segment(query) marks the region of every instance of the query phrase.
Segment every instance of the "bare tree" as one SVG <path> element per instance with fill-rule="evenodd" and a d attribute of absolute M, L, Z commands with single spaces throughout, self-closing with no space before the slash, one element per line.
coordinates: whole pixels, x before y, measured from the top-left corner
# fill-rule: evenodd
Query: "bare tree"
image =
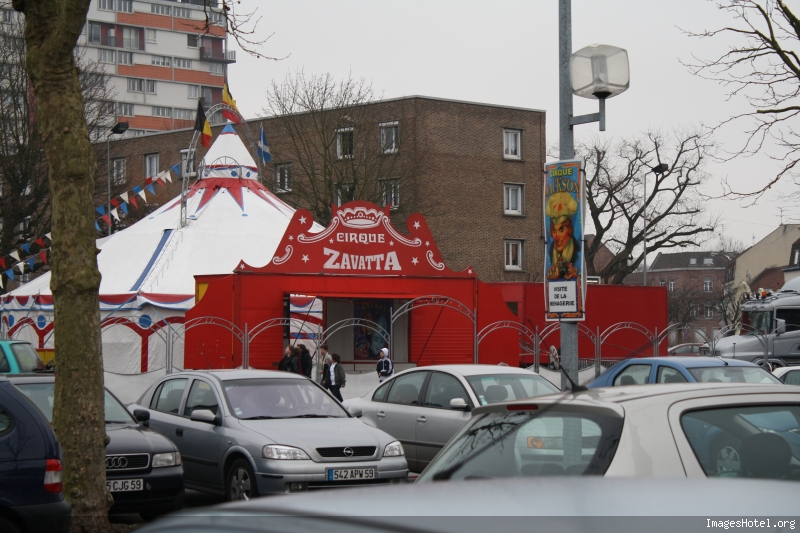
<path fill-rule="evenodd" d="M 726 52 L 709 59 L 694 58 L 693 62 L 685 64 L 694 74 L 717 82 L 727 88 L 730 98 L 742 96 L 747 102 L 751 110 L 733 116 L 712 128 L 716 130 L 725 126 L 745 122 L 746 141 L 742 147 L 726 154 L 723 160 L 752 155 L 762 150 L 781 164 L 782 169 L 765 183 L 758 184 L 751 191 L 735 191 L 728 186 L 726 192 L 734 196 L 758 198 L 787 175 L 800 184 L 795 168 L 800 160 L 800 138 L 794 125 L 800 111 L 800 21 L 782 0 L 727 0 L 718 3 L 719 10 L 728 12 L 734 20 L 733 25 L 699 32 L 686 32 L 689 36 L 703 38 L 732 38 L 733 44 L 726 44 Z M 775 143 L 773 148 L 764 151 L 765 146 Z"/>
<path fill-rule="evenodd" d="M 396 101 L 377 105 L 371 87 L 363 80 L 345 79 L 338 82 L 329 74 L 308 77 L 302 72 L 288 75 L 282 83 L 274 82 L 268 92 L 265 113 L 275 117 L 272 123 L 283 141 L 270 144 L 274 163 L 292 163 L 290 203 L 309 209 L 320 224 L 327 224 L 331 218 L 331 204 L 363 199 L 383 206 L 403 196 L 396 213 L 401 216 L 419 208 L 420 200 L 414 181 L 423 159 L 423 151 L 411 143 L 411 125 L 405 121 L 408 102 Z"/>
<path fill-rule="evenodd" d="M 698 189 L 708 176 L 703 168 L 713 146 L 701 134 L 676 132 L 668 136 L 660 132 L 649 132 L 641 137 L 579 145 L 575 153 L 586 162 L 587 217 L 594 226 L 595 238 L 585 244 L 586 263 L 589 275 L 596 275 L 615 283 L 622 283 L 625 276 L 639 269 L 644 260 L 643 241 L 646 233 L 648 253 L 664 250 L 697 246 L 714 231 L 715 220 L 706 213 Z M 604 244 L 615 256 L 598 270 L 592 260 Z M 667 163 L 668 171 L 655 175 L 651 170 L 660 163 Z M 646 176 L 647 192 L 643 189 Z"/>

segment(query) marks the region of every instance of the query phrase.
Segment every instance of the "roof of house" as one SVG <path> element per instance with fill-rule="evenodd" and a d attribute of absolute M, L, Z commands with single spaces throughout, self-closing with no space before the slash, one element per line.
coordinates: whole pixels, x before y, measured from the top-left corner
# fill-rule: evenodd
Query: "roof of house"
<path fill-rule="evenodd" d="M 785 282 L 783 268 L 785 267 L 771 267 L 764 270 L 755 277 L 749 284 L 752 289 L 766 289 L 774 291 L 780 290 L 783 286 Z"/>
<path fill-rule="evenodd" d="M 676 269 L 701 268 L 724 268 L 734 258 L 736 254 L 728 252 L 691 251 L 693 252 L 659 253 L 648 270 L 652 271 Z M 709 259 L 711 263 L 706 263 Z"/>

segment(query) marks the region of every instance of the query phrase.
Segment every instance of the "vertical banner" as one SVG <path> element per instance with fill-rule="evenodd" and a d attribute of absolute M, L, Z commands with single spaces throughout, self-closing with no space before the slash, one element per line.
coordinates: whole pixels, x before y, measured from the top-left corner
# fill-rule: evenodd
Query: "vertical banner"
<path fill-rule="evenodd" d="M 371 325 L 363 325 L 354 327 L 354 360 L 362 360 L 379 359 L 381 349 L 388 346 L 382 336 Z M 374 323 L 388 333 L 391 321 L 392 300 L 354 300 L 354 318 L 364 319 Z"/>
<path fill-rule="evenodd" d="M 585 269 L 583 249 L 583 230 L 585 197 L 583 165 L 582 160 L 569 160 L 545 164 L 544 191 L 544 227 L 546 238 L 544 277 L 545 300 L 546 304 L 545 317 L 546 321 L 581 321 L 585 319 Z"/>

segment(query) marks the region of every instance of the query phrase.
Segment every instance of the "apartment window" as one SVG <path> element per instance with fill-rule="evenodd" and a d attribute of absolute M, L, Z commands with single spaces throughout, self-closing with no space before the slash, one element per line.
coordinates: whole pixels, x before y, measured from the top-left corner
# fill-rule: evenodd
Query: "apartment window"
<path fill-rule="evenodd" d="M 119 116 L 127 116 L 131 117 L 134 116 L 134 105 L 129 103 L 116 103 L 116 114 Z"/>
<path fill-rule="evenodd" d="M 130 129 L 125 133 L 130 137 L 142 136 L 147 133 L 146 130 L 134 129 Z"/>
<path fill-rule="evenodd" d="M 275 192 L 287 192 L 291 191 L 291 163 L 275 164 Z"/>
<path fill-rule="evenodd" d="M 704 292 L 712 292 L 713 288 L 713 282 L 711 278 L 705 278 L 705 279 L 703 283 L 703 288 Z"/>
<path fill-rule="evenodd" d="M 344 128 L 336 130 L 336 153 L 337 159 L 351 158 L 354 153 L 354 133 L 353 128 Z"/>
<path fill-rule="evenodd" d="M 123 48 L 130 49 L 139 50 L 139 29 L 135 28 L 123 28 Z"/>
<path fill-rule="evenodd" d="M 675 284 L 674 280 L 670 279 L 668 283 L 668 291 L 670 292 L 674 292 L 675 290 Z"/>
<path fill-rule="evenodd" d="M 154 177 L 158 174 L 159 170 L 159 154 L 149 154 L 145 156 L 145 177 Z"/>
<path fill-rule="evenodd" d="M 523 185 L 505 184 L 504 187 L 504 214 L 509 215 L 523 215 L 523 206 L 522 202 L 523 196 Z"/>
<path fill-rule="evenodd" d="M 126 171 L 126 160 L 123 158 L 120 158 L 111 160 L 112 182 L 115 185 L 123 185 L 127 182 Z"/>
<path fill-rule="evenodd" d="M 187 35 L 187 45 L 188 47 L 197 48 L 199 45 L 199 39 L 197 35 Z"/>
<path fill-rule="evenodd" d="M 660 279 L 659 286 L 664 287 L 665 285 L 665 281 L 664 279 Z"/>
<path fill-rule="evenodd" d="M 690 265 L 696 265 L 697 263 L 697 258 L 690 258 Z"/>
<path fill-rule="evenodd" d="M 117 0 L 117 10 L 120 12 L 133 13 L 133 9 L 132 0 Z"/>
<path fill-rule="evenodd" d="M 394 153 L 398 152 L 399 137 L 398 139 L 399 129 L 399 125 L 397 121 L 379 124 L 381 152 L 385 154 Z"/>
<path fill-rule="evenodd" d="M 90 23 L 89 28 L 89 34 L 88 38 L 90 43 L 95 44 L 101 44 L 101 26 L 98 24 Z"/>
<path fill-rule="evenodd" d="M 167 6 L 155 4 L 151 4 L 151 13 L 156 14 L 168 16 L 170 15 L 170 6 Z"/>
<path fill-rule="evenodd" d="M 127 87 L 128 92 L 144 92 L 145 80 L 133 78 L 129 78 L 127 82 Z"/>
<path fill-rule="evenodd" d="M 796 265 L 800 264 L 800 250 L 795 250 L 794 257 L 794 263 L 792 263 Z"/>
<path fill-rule="evenodd" d="M 713 307 L 709 306 L 706 306 L 705 309 L 705 318 L 709 318 L 708 319 L 714 318 L 714 312 Z"/>
<path fill-rule="evenodd" d="M 399 183 L 398 179 L 388 179 L 379 181 L 382 188 L 383 205 L 390 205 L 392 210 L 400 207 L 399 187 Z"/>
<path fill-rule="evenodd" d="M 691 318 L 697 318 L 698 313 L 697 312 L 697 307 L 696 305 L 692 305 L 690 310 L 690 314 Z"/>
<path fill-rule="evenodd" d="M 191 18 L 191 14 L 189 9 L 185 8 L 174 7 L 174 16 L 176 17 L 189 19 Z"/>
<path fill-rule="evenodd" d="M 703 263 L 705 265 L 713 265 L 713 258 L 704 258 Z"/>
<path fill-rule="evenodd" d="M 207 14 L 209 18 L 209 22 L 216 25 L 225 26 L 226 24 L 226 20 L 225 16 L 221 13 L 212 11 L 208 11 Z"/>
<path fill-rule="evenodd" d="M 117 63 L 125 65 L 133 65 L 133 53 L 129 52 L 117 51 Z"/>
<path fill-rule="evenodd" d="M 521 139 L 522 133 L 520 130 L 504 129 L 503 132 L 504 159 L 513 159 L 518 160 L 522 159 L 521 152 Z"/>
<path fill-rule="evenodd" d="M 171 118 L 172 116 L 172 109 L 168 107 L 152 106 L 152 115 L 157 116 Z"/>
<path fill-rule="evenodd" d="M 220 76 L 224 75 L 224 65 L 221 63 L 210 63 L 209 66 L 209 70 L 212 75 L 216 75 Z"/>
<path fill-rule="evenodd" d="M 195 120 L 195 111 L 190 109 L 174 109 L 174 118 L 182 120 Z"/>
<path fill-rule="evenodd" d="M 146 29 L 145 32 L 145 37 L 146 41 L 152 43 L 156 43 L 156 30 L 154 29 Z"/>
<path fill-rule="evenodd" d="M 115 63 L 115 51 L 106 49 L 98 49 L 98 61 L 104 63 Z"/>
<path fill-rule="evenodd" d="M 174 65 L 176 68 L 191 69 L 192 67 L 192 61 L 189 59 L 179 58 L 175 58 L 174 61 Z"/>
<path fill-rule="evenodd" d="M 354 200 L 354 194 L 355 192 L 353 183 L 346 183 L 344 184 L 339 184 L 336 186 L 337 192 L 337 206 L 341 207 L 344 204 Z"/>
<path fill-rule="evenodd" d="M 171 58 L 166 56 L 159 56 L 153 55 L 155 56 L 151 56 L 151 64 L 158 66 L 165 66 L 167 67 L 171 66 Z"/>
<path fill-rule="evenodd" d="M 523 241 L 519 240 L 507 240 L 504 242 L 505 250 L 505 270 L 522 270 L 523 268 L 522 258 L 523 248 Z"/>
<path fill-rule="evenodd" d="M 146 80 L 145 86 L 146 90 L 147 93 L 152 94 L 156 94 L 156 81 L 154 80 Z"/>
<path fill-rule="evenodd" d="M 98 0 L 98 4 L 97 5 L 99 10 L 105 10 L 114 11 L 114 0 Z"/>
<path fill-rule="evenodd" d="M 181 176 L 192 175 L 194 171 L 193 166 L 189 160 L 189 149 L 184 149 L 180 151 L 181 163 Z"/>
<path fill-rule="evenodd" d="M 188 98 L 199 98 L 200 96 L 200 87 L 196 85 L 189 85 L 188 88 Z"/>

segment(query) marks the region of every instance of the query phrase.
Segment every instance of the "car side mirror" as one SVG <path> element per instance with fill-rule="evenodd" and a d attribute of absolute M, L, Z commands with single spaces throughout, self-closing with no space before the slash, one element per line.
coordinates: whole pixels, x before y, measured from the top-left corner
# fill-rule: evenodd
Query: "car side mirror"
<path fill-rule="evenodd" d="M 150 411 L 143 409 L 135 409 L 133 413 L 134 419 L 138 422 L 142 424 L 143 426 L 148 427 L 150 418 Z"/>
<path fill-rule="evenodd" d="M 352 407 L 348 408 L 349 413 L 354 417 L 359 418 L 363 417 L 363 412 L 361 408 L 355 407 Z"/>
<path fill-rule="evenodd" d="M 466 401 L 462 398 L 453 398 L 450 402 L 450 409 L 455 410 L 469 411 L 469 406 Z"/>
<path fill-rule="evenodd" d="M 205 409 L 198 409 L 191 412 L 190 420 L 195 421 L 207 423 L 215 425 L 220 425 L 220 419 L 212 411 Z"/>
<path fill-rule="evenodd" d="M 776 319 L 777 328 L 776 329 L 776 336 L 778 336 L 785 333 L 786 331 L 786 323 L 785 319 Z"/>

